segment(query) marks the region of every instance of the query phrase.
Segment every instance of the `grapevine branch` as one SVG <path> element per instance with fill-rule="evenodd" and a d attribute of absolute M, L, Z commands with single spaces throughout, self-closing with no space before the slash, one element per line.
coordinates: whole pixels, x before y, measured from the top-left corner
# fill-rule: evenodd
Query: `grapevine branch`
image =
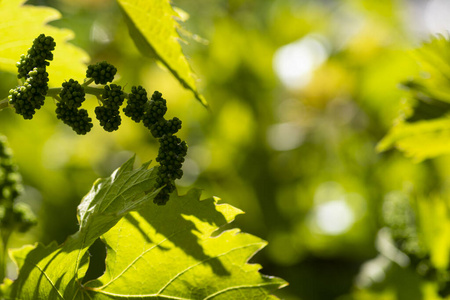
<path fill-rule="evenodd" d="M 118 69 L 105 61 L 88 66 L 85 79 L 81 84 L 73 79 L 64 82 L 61 87 L 53 88 L 48 88 L 49 75 L 45 69 L 53 59 L 52 53 L 56 45 L 52 37 L 41 34 L 34 41 L 26 55 L 22 55 L 17 65 L 19 78 L 22 84 L 11 90 L 8 97 L 0 101 L 0 110 L 7 108 L 12 108 L 25 119 L 32 119 L 37 110 L 41 108 L 47 96 L 56 100 L 56 117 L 69 126 L 78 134 L 83 135 L 89 132 L 93 126 L 92 120 L 87 111 L 81 107 L 87 94 L 96 96 L 100 103 L 95 109 L 95 114 L 101 126 L 108 132 L 118 130 L 122 120 L 120 113 L 120 109 L 126 98 L 128 103 L 122 110 L 125 115 L 137 123 L 141 122 L 159 142 L 160 146 L 156 160 L 160 164 L 157 169 L 157 177 L 154 189 L 162 189 L 153 201 L 157 204 L 164 205 L 169 199 L 169 194 L 175 190 L 174 180 L 182 178 L 183 173 L 181 168 L 187 153 L 187 144 L 175 135 L 181 127 L 182 121 L 175 117 L 167 121 L 164 116 L 167 111 L 167 103 L 160 92 L 156 91 L 149 98 L 145 89 L 141 86 L 133 86 L 130 93 L 126 93 L 120 85 L 111 84 Z M 90 86 L 93 82 L 97 86 Z"/>

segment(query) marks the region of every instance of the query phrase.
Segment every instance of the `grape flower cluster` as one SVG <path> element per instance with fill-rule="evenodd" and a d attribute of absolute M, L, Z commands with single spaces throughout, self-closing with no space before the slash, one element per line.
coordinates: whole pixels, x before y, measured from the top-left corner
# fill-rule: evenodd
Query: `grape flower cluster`
<path fill-rule="evenodd" d="M 157 179 L 155 184 L 155 188 L 162 188 L 158 195 L 155 197 L 154 202 L 159 205 L 164 205 L 170 198 L 169 194 L 175 190 L 174 180 L 181 178 L 183 174 L 181 167 L 187 152 L 187 144 L 175 135 L 181 127 L 181 121 L 175 117 L 171 120 L 167 120 L 163 117 L 167 111 L 167 101 L 163 98 L 161 93 L 157 91 L 154 92 L 150 100 L 144 103 L 143 101 L 137 102 L 136 98 L 146 96 L 145 89 L 140 86 L 132 88 L 132 93 L 136 94 L 135 98 L 131 96 L 124 111 L 129 117 L 137 115 L 130 113 L 133 111 L 138 111 L 142 112 L 141 117 L 135 119 L 142 119 L 143 125 L 149 129 L 154 138 L 159 139 L 160 146 L 156 160 L 160 165 L 157 171 Z M 128 108 L 133 106 L 133 110 Z"/>
<path fill-rule="evenodd" d="M 105 130 L 109 132 L 117 130 L 121 124 L 120 108 L 125 98 L 125 94 L 122 90 L 121 85 L 110 84 L 112 85 L 105 85 L 103 94 L 102 95 L 102 101 L 103 105 L 95 107 L 95 113 L 97 118 L 100 122 L 100 124 Z"/>
<path fill-rule="evenodd" d="M 52 52 L 55 48 L 55 43 L 52 37 L 41 34 L 33 41 L 33 44 L 26 54 L 28 55 L 22 55 L 19 62 L 17 63 L 18 73 L 18 78 L 25 80 L 24 84 L 17 87 L 9 91 L 9 102 L 15 109 L 16 113 L 22 115 L 24 119 L 32 119 L 35 112 L 38 109 L 44 104 L 45 96 L 48 90 L 48 74 L 45 69 L 49 65 L 49 61 L 53 60 L 53 56 Z"/>
<path fill-rule="evenodd" d="M 88 112 L 84 109 L 79 109 L 85 99 L 85 92 L 83 86 L 76 81 L 72 79 L 68 80 L 70 81 L 62 83 L 62 89 L 59 95 L 61 100 L 56 105 L 57 107 L 55 112 L 58 119 L 59 119 L 64 123 L 69 126 L 78 134 L 83 135 L 90 131 L 93 126 L 92 119 L 88 116 Z"/>
<path fill-rule="evenodd" d="M 169 194 L 175 190 L 174 180 L 182 178 L 183 173 L 181 169 L 187 152 L 187 144 L 175 135 L 181 128 L 182 122 L 177 117 L 167 120 L 164 117 L 167 111 L 167 102 L 159 91 L 155 91 L 149 99 L 147 92 L 142 86 L 132 86 L 130 93 L 126 93 L 121 86 L 112 83 L 117 72 L 116 68 L 105 61 L 89 65 L 86 72 L 86 78 L 82 84 L 72 78 L 64 82 L 60 88 L 49 89 L 46 68 L 53 57 L 52 52 L 55 48 L 55 43 L 52 37 L 41 34 L 33 42 L 32 46 L 28 51 L 27 55 L 22 55 L 17 65 L 19 79 L 25 79 L 25 83 L 10 91 L 9 102 L 15 109 L 16 113 L 20 114 L 26 119 L 32 119 L 35 111 L 43 105 L 46 96 L 52 96 L 56 101 L 56 117 L 75 131 L 78 135 L 83 135 L 91 131 L 93 124 L 88 112 L 81 107 L 86 98 L 86 94 L 95 95 L 99 101 L 99 105 L 95 109 L 95 116 L 104 130 L 110 132 L 118 130 L 122 122 L 120 108 L 127 98 L 126 105 L 122 110 L 125 115 L 137 123 L 141 122 L 159 142 L 160 146 L 156 160 L 160 164 L 157 169 L 157 179 L 154 188 L 161 190 L 153 201 L 159 205 L 164 205 L 170 198 Z M 92 83 L 103 85 L 103 88 L 88 86 Z"/>
<path fill-rule="evenodd" d="M 36 223 L 36 218 L 26 203 L 15 203 L 16 198 L 20 195 L 23 189 L 21 181 L 21 176 L 15 163 L 12 158 L 12 152 L 8 145 L 5 137 L 0 134 L 0 230 L 10 232 L 13 230 L 17 230 L 20 232 L 25 232 Z"/>
<path fill-rule="evenodd" d="M 103 85 L 109 82 L 112 82 L 117 71 L 117 70 L 114 66 L 110 64 L 105 61 L 102 61 L 102 62 L 88 66 L 88 68 L 86 72 L 86 76 L 87 78 L 91 78 L 94 80 L 95 84 L 103 84 Z"/>

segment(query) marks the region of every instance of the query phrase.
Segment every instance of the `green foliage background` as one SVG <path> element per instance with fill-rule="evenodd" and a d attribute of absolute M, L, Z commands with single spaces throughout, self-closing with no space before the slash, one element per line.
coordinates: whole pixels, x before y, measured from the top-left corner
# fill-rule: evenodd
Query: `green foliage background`
<path fill-rule="evenodd" d="M 429 203 L 447 207 L 448 156 L 415 163 L 396 150 L 377 153 L 376 146 L 389 130 L 403 105 L 402 99 L 407 94 L 398 88 L 398 83 L 418 75 L 420 68 L 410 50 L 418 46 L 418 41 L 402 20 L 403 1 L 370 1 L 342 0 L 338 1 L 178 0 L 173 3 L 191 16 L 183 25 L 198 37 L 179 31 L 189 44 L 184 50 L 193 69 L 200 79 L 198 86 L 210 106 L 209 112 L 167 71 L 156 65 L 153 59 L 142 56 L 131 39 L 117 3 L 113 0 L 81 1 L 33 0 L 30 4 L 54 7 L 62 13 L 62 19 L 50 22 L 52 26 L 70 29 L 76 33 L 71 43 L 84 49 L 93 61 L 107 60 L 119 68 L 119 84 L 130 86 L 140 84 L 151 90 L 160 90 L 168 101 L 169 117 L 177 116 L 184 122 L 180 135 L 190 146 L 183 180 L 179 182 L 179 193 L 183 194 L 192 186 L 202 189 L 205 197 L 218 196 L 247 213 L 236 220 L 236 226 L 268 241 L 268 246 L 252 260 L 263 265 L 263 273 L 279 276 L 291 284 L 276 294 L 285 299 L 438 299 L 436 282 L 423 280 L 411 266 L 392 259 L 376 245 L 384 231 L 383 209 L 390 200 L 411 202 L 415 199 L 424 212 L 418 219 L 429 220 L 437 215 Z M 11 110 L 0 112 L 0 131 L 8 137 L 27 186 L 27 194 L 22 200 L 28 202 L 39 216 L 39 225 L 27 235 L 16 236 L 10 246 L 18 246 L 38 240 L 47 243 L 55 240 L 60 243 L 77 230 L 76 207 L 97 177 L 106 177 L 134 153 L 141 162 L 155 158 L 158 145 L 143 127 L 126 120 L 118 132 L 108 134 L 95 125 L 91 134 L 80 137 L 55 119 L 53 103 L 48 102 L 32 121 L 24 121 Z M 315 39 L 324 44 L 329 56 L 314 72 L 308 84 L 301 88 L 286 88 L 275 73 L 273 66 L 274 56 L 280 48 L 306 37 Z M 325 230 L 320 221 L 320 214 L 329 203 L 343 205 L 354 218 L 347 229 L 336 234 Z M 17 84 L 13 73 L 0 72 L 0 96 Z M 433 264 L 446 268 L 447 242 L 434 250 Z M 383 276 L 370 276 L 363 272 L 365 263 L 375 258 L 375 264 Z M 446 231 L 432 222 L 423 227 L 429 232 Z M 399 146 L 395 138 L 391 141 L 384 139 L 384 148 Z M 418 160 L 434 157 L 434 153 L 419 153 Z M 69 80 L 71 71 L 58 75 L 60 80 Z M 296 141 L 292 146 L 280 147 L 287 139 Z M 439 218 L 447 220 L 443 212 Z"/>

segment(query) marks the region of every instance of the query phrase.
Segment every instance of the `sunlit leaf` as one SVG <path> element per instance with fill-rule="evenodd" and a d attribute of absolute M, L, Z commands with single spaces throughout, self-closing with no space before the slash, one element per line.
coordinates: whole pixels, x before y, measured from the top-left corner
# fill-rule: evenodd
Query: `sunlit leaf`
<path fill-rule="evenodd" d="M 100 179 L 95 182 L 91 190 L 83 199 L 78 208 L 78 217 L 80 224 L 79 231 L 68 238 L 65 243 L 59 246 L 54 243 L 46 247 L 40 244 L 33 246 L 28 246 L 12 252 L 13 258 L 19 268 L 19 275 L 12 285 L 11 298 L 18 299 L 47 299 L 68 298 L 73 299 L 74 295 L 83 292 L 80 282 L 88 267 L 88 249 L 98 237 L 105 233 L 130 211 L 141 207 L 154 198 L 157 192 L 147 193 L 154 186 L 155 180 L 153 169 L 147 170 L 148 162 L 140 168 L 133 171 L 134 156 L 108 178 Z"/>
<path fill-rule="evenodd" d="M 197 99 L 205 106 L 207 106 L 207 102 L 199 92 L 197 88 L 195 77 L 179 43 L 180 37 L 177 31 L 179 25 L 175 19 L 178 15 L 167 0 L 117 0 L 121 7 L 131 35 L 136 45 L 143 55 L 156 58 L 162 62 L 184 87 L 192 91 Z"/>
<path fill-rule="evenodd" d="M 281 279 L 262 276 L 258 271 L 261 266 L 246 264 L 249 259 L 267 243 L 251 235 L 242 233 L 237 229 L 226 231 L 214 238 L 210 235 L 221 226 L 233 220 L 240 211 L 226 204 L 216 205 L 217 199 L 199 200 L 201 193 L 197 190 L 191 190 L 187 195 L 179 197 L 173 196 L 165 207 L 156 207 L 131 214 L 122 220 L 110 231 L 102 237 L 108 248 L 105 274 L 97 280 L 86 284 L 86 288 L 102 294 L 98 299 L 107 299 L 130 296 L 142 299 L 158 297 L 173 299 L 265 299 L 271 292 L 286 284 Z"/>
<path fill-rule="evenodd" d="M 393 147 L 405 152 L 405 155 L 419 161 L 450 153 L 450 122 L 448 115 L 450 108 L 450 40 L 444 36 L 436 36 L 412 52 L 422 71 L 422 75 L 403 83 L 403 87 L 409 91 L 411 97 L 406 102 L 397 123 L 389 132 L 378 145 L 378 150 L 383 151 Z"/>
<path fill-rule="evenodd" d="M 247 263 L 253 255 L 266 245 L 265 241 L 236 229 L 220 232 L 220 227 L 232 221 L 241 211 L 227 204 L 218 204 L 216 198 L 200 201 L 200 191 L 192 190 L 185 196 L 173 195 L 166 206 L 156 206 L 151 201 L 158 191 L 151 192 L 155 182 L 153 169 L 147 170 L 148 163 L 133 171 L 134 158 L 129 160 L 108 178 L 97 180 L 78 208 L 80 227 L 79 231 L 68 238 L 62 246 L 52 244 L 46 247 L 42 245 L 27 246 L 11 253 L 19 268 L 19 277 L 11 286 L 10 297 L 16 299 L 104 299 L 131 298 L 150 299 L 155 297 L 177 299 L 268 299 L 272 292 L 287 284 L 283 279 L 265 276 L 259 273 L 260 265 Z M 106 271 L 100 278 L 81 284 L 89 263 L 88 248 L 100 235 L 107 248 Z"/>
<path fill-rule="evenodd" d="M 428 158 L 431 158 L 450 153 L 450 118 L 442 118 L 440 119 L 410 123 L 402 122 L 393 127 L 385 137 L 380 142 L 377 146 L 377 151 L 384 151 L 390 148 L 395 147 L 404 152 L 406 156 L 413 158 L 416 161 L 421 161 Z"/>
<path fill-rule="evenodd" d="M 54 54 L 54 59 L 47 70 L 50 75 L 50 80 L 49 84 L 55 86 L 60 86 L 62 81 L 70 79 L 66 76 L 83 79 L 85 76 L 86 63 L 89 58 L 85 51 L 67 42 L 74 37 L 73 32 L 67 29 L 62 29 L 51 26 L 46 23 L 59 19 L 61 15 L 57 10 L 48 7 L 24 5 L 25 0 L 4 0 L 0 2 L 0 34 L 2 41 L 0 48 L 0 70 L 15 73 L 17 72 L 16 64 L 19 60 L 21 54 L 25 54 L 32 44 L 33 40 L 41 33 L 52 36 L 55 40 L 57 45 Z"/>
<path fill-rule="evenodd" d="M 413 55 L 417 61 L 424 75 L 419 79 L 422 84 L 438 98 L 443 101 L 450 102 L 450 41 L 448 36 L 437 35 L 431 38 L 429 42 L 424 43 L 421 47 L 414 51 Z"/>

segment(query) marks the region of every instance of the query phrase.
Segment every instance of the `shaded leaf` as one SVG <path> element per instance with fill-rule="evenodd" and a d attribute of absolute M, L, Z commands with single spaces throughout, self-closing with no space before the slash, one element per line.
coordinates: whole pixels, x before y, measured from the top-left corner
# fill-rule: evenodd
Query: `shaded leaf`
<path fill-rule="evenodd" d="M 0 35 L 2 38 L 2 42 L 0 46 L 0 70 L 13 73 L 17 73 L 16 62 L 19 61 L 21 54 L 26 54 L 27 50 L 31 47 L 33 40 L 41 33 L 52 36 L 55 40 L 57 45 L 54 54 L 54 59 L 47 71 L 49 72 L 50 86 L 60 86 L 62 81 L 69 79 L 67 74 L 76 78 L 85 78 L 86 62 L 90 59 L 85 51 L 67 42 L 68 40 L 72 39 L 74 35 L 71 30 L 58 28 L 48 25 L 48 22 L 59 19 L 61 15 L 58 11 L 52 8 L 40 6 L 22 5 L 27 1 L 23 0 L 5 0 L 0 2 Z"/>
<path fill-rule="evenodd" d="M 207 102 L 199 92 L 196 85 L 195 77 L 179 43 L 180 37 L 177 31 L 179 25 L 175 19 L 178 15 L 174 10 L 168 0 L 117 0 L 121 7 L 131 36 L 140 52 L 145 56 L 154 57 L 161 61 L 183 86 L 193 92 L 195 96 L 204 106 L 208 106 Z"/>
<path fill-rule="evenodd" d="M 450 103 L 442 101 L 436 98 L 428 91 L 423 87 L 420 92 L 416 90 L 417 91 L 411 100 L 405 104 L 410 106 L 409 111 L 410 109 L 411 113 L 408 117 L 404 118 L 406 122 L 411 123 L 426 120 L 431 120 L 440 118 L 444 116 L 449 113 L 450 109 Z M 419 87 L 414 88 L 418 89 Z"/>

